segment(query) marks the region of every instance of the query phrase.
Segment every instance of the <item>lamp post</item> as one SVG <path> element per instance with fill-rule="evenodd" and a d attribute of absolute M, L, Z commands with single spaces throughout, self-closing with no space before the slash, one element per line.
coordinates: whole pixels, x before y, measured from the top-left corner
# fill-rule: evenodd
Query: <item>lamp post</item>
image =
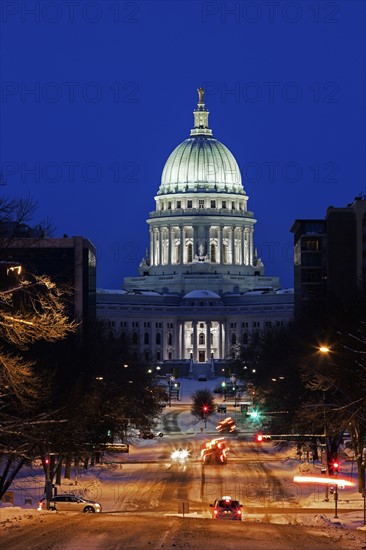
<path fill-rule="evenodd" d="M 328 452 L 327 436 L 326 413 L 326 399 L 325 390 L 323 390 L 323 426 L 325 446 L 326 474 L 328 477 L 329 475 Z M 326 355 L 330 353 L 330 348 L 326 345 L 321 345 L 319 348 L 319 352 Z M 329 490 L 328 483 L 326 483 L 325 494 L 325 502 L 329 502 Z"/>

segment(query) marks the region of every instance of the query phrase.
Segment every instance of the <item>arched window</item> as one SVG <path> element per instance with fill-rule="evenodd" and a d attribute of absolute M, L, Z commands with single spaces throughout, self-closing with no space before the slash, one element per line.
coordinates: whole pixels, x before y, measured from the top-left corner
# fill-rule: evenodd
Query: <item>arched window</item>
<path fill-rule="evenodd" d="M 138 343 L 138 335 L 135 331 L 132 335 L 132 343 L 133 345 L 137 345 Z"/>
<path fill-rule="evenodd" d="M 204 333 L 200 333 L 199 336 L 199 345 L 205 345 L 205 337 Z"/>
<path fill-rule="evenodd" d="M 126 333 L 124 332 L 123 331 L 120 335 L 120 341 L 121 343 L 125 343 L 126 341 Z"/>
<path fill-rule="evenodd" d="M 242 340 L 243 344 L 247 344 L 248 342 L 248 335 L 247 333 L 243 333 Z"/>
<path fill-rule="evenodd" d="M 187 246 L 187 263 L 192 263 L 193 259 L 193 248 L 192 243 L 189 243 Z"/>
<path fill-rule="evenodd" d="M 190 343 L 192 347 L 193 345 L 193 331 L 190 336 Z"/>
<path fill-rule="evenodd" d="M 232 345 L 236 345 L 237 341 L 237 338 L 236 333 L 233 333 L 231 337 L 231 341 Z"/>
<path fill-rule="evenodd" d="M 167 344 L 168 346 L 172 346 L 173 342 L 172 335 L 173 334 L 169 333 L 167 339 Z"/>
<path fill-rule="evenodd" d="M 144 344 L 147 345 L 149 344 L 149 339 L 150 341 L 149 335 L 150 334 L 146 332 L 144 336 Z"/>
<path fill-rule="evenodd" d="M 215 244 L 211 244 L 210 250 L 211 262 L 212 263 L 216 263 L 216 248 Z"/>
<path fill-rule="evenodd" d="M 161 335 L 162 334 L 158 333 L 156 335 L 156 345 L 161 345 Z"/>
<path fill-rule="evenodd" d="M 223 258 L 222 260 L 224 264 L 227 264 L 228 263 L 227 250 L 227 245 L 225 244 L 223 244 Z"/>

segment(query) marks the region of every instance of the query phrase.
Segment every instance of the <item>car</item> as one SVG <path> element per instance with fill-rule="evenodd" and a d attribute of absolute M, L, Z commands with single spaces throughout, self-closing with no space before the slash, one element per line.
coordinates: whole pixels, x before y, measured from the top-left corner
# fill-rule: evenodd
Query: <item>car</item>
<path fill-rule="evenodd" d="M 236 425 L 234 421 L 231 417 L 227 417 L 227 418 L 220 421 L 219 421 L 217 427 L 216 425 L 216 430 L 219 432 L 233 433 L 236 429 Z"/>
<path fill-rule="evenodd" d="M 54 496 L 50 500 L 50 510 L 63 511 L 67 511 L 89 513 L 99 513 L 102 511 L 102 507 L 100 503 L 95 501 L 85 499 L 79 496 L 72 494 L 62 494 Z M 38 504 L 38 511 L 46 510 L 46 497 L 43 497 Z"/>
<path fill-rule="evenodd" d="M 213 504 L 209 504 L 213 509 L 212 514 L 212 518 L 217 520 L 221 519 L 226 520 L 235 520 L 242 521 L 242 506 L 238 500 L 234 500 L 229 496 L 224 496 L 220 499 L 216 499 Z"/>
<path fill-rule="evenodd" d="M 225 443 L 224 438 L 216 438 L 206 443 L 203 443 L 201 450 L 201 459 L 204 464 L 227 464 L 227 458 L 226 454 L 229 450 Z"/>
<path fill-rule="evenodd" d="M 152 439 L 155 437 L 163 437 L 163 432 L 159 431 L 157 432 L 153 432 L 150 430 L 140 430 L 139 434 L 139 438 L 146 439 Z"/>
<path fill-rule="evenodd" d="M 129 453 L 129 444 L 125 443 L 117 442 L 115 443 L 107 443 L 106 446 L 106 450 L 110 452 L 118 452 Z"/>

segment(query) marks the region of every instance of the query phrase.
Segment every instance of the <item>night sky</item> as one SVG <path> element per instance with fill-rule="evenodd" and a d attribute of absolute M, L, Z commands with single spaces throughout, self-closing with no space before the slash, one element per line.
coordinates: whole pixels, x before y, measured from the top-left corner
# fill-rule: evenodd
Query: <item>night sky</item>
<path fill-rule="evenodd" d="M 2 193 L 9 197 L 30 196 L 39 203 L 35 221 L 49 217 L 57 228 L 54 236 L 81 235 L 91 240 L 97 248 L 98 288 L 121 288 L 124 276 L 136 276 L 139 263 L 149 243 L 147 217 L 153 209 L 165 161 L 173 149 L 190 135 L 199 85 L 206 89 L 205 100 L 213 135 L 232 151 L 241 169 L 244 187 L 256 218 L 255 243 L 269 275 L 280 275 L 283 287 L 293 286 L 293 235 L 289 232 L 294 219 L 324 217 L 327 206 L 344 206 L 365 191 L 365 1 L 360 1 L 231 2 L 169 1 L 1 1 L 1 39 L 1 135 Z"/>

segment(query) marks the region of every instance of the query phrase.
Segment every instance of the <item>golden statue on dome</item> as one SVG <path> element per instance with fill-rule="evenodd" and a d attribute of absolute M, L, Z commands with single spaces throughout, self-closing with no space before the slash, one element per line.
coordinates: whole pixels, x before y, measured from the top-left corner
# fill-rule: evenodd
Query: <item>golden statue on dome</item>
<path fill-rule="evenodd" d="M 203 103 L 204 89 L 201 87 L 197 89 L 197 90 L 199 97 L 199 103 Z"/>

